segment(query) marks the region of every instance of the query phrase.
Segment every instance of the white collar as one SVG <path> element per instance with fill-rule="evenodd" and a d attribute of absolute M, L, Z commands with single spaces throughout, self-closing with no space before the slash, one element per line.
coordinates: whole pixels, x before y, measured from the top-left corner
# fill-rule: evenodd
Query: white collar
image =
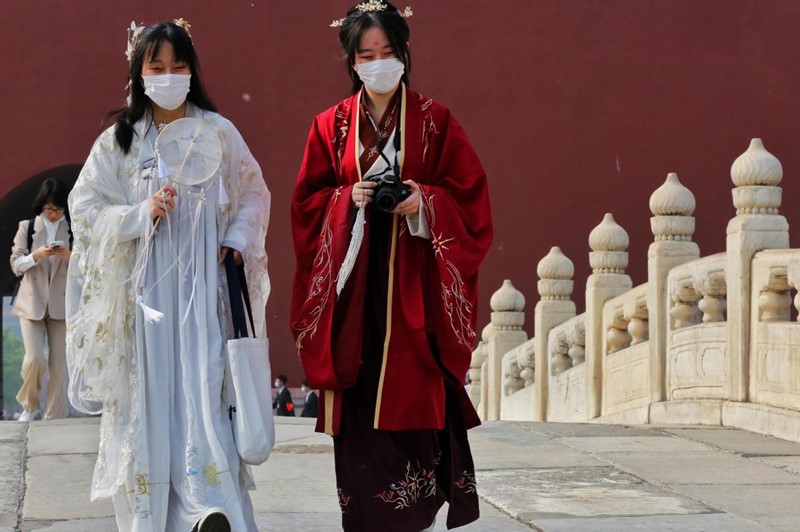
<path fill-rule="evenodd" d="M 55 230 L 61 222 L 65 220 L 65 216 L 63 214 L 59 219 L 52 223 L 42 212 L 40 216 L 46 227 L 50 230 Z"/>

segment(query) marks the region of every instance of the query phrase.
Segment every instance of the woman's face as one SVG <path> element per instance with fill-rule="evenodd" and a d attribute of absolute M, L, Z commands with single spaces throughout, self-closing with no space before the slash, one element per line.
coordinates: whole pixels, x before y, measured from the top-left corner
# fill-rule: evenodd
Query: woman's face
<path fill-rule="evenodd" d="M 174 46 L 168 41 L 163 41 L 155 58 L 150 59 L 150 51 L 146 52 L 142 68 L 142 76 L 146 76 L 168 74 L 191 74 L 188 63 L 181 61 L 176 61 L 174 55 Z"/>
<path fill-rule="evenodd" d="M 362 34 L 356 54 L 355 61 L 355 69 L 358 70 L 357 65 L 369 62 L 376 60 L 394 58 L 395 56 L 385 32 L 381 27 L 371 27 Z"/>
<path fill-rule="evenodd" d="M 48 202 L 43 207 L 42 212 L 47 219 L 51 222 L 55 222 L 61 218 L 64 213 L 64 209 L 53 204 Z"/>

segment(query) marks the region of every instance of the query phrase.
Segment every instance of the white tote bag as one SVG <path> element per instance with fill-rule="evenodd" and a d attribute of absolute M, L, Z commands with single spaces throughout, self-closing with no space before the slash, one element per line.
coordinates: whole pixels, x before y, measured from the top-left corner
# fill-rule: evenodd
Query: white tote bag
<path fill-rule="evenodd" d="M 271 382 L 271 372 L 268 355 L 269 351 L 268 338 L 249 338 L 243 303 L 246 307 L 251 329 L 254 330 L 252 314 L 243 267 L 235 264 L 232 253 L 227 253 L 225 262 L 234 328 L 234 338 L 227 341 L 227 396 L 234 437 L 239 456 L 246 464 L 259 465 L 266 461 L 275 443 L 275 432 L 272 405 Z"/>

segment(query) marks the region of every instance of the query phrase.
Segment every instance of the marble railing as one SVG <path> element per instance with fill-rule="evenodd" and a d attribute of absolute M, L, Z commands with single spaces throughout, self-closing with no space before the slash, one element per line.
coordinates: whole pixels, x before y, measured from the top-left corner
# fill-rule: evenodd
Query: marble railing
<path fill-rule="evenodd" d="M 547 419 L 554 421 L 582 421 L 586 415 L 586 367 L 585 363 L 586 353 L 585 325 L 586 315 L 581 314 L 554 328 L 550 331 L 548 340 L 550 368 Z"/>
<path fill-rule="evenodd" d="M 731 167 L 736 215 L 727 226 L 724 252 L 701 258 L 698 246 L 692 240 L 695 227 L 695 196 L 672 173 L 650 198 L 652 240 L 647 257 L 648 282 L 634 288 L 627 273 L 629 238 L 609 213 L 589 235 L 591 275 L 585 285 L 585 312 L 578 316 L 572 300 L 574 265 L 557 247 L 538 263 L 538 296 L 533 323 L 534 336 L 529 339 L 523 329 L 525 299 L 509 280 L 491 297 L 492 321 L 484 330 L 470 367 L 470 396 L 482 419 L 594 422 L 711 424 L 734 426 L 800 441 L 800 324 L 796 317 L 800 308 L 800 250 L 789 250 L 788 222 L 780 215 L 782 166 L 756 138 Z"/>
<path fill-rule="evenodd" d="M 792 312 L 796 315 L 800 306 L 800 297 L 797 290 L 800 285 L 800 250 L 771 250 L 758 253 L 753 260 L 752 281 L 753 318 L 750 369 L 750 398 L 754 402 L 784 408 L 797 408 L 800 403 L 800 324 L 796 318 L 792 320 Z"/>
<path fill-rule="evenodd" d="M 650 405 L 650 364 L 649 315 L 647 303 L 648 285 L 643 284 L 609 301 L 603 307 L 603 330 L 605 335 L 602 347 L 602 415 L 606 416 L 619 413 L 630 409 Z"/>
<path fill-rule="evenodd" d="M 726 265 L 727 258 L 725 253 L 719 253 L 677 267 L 670 271 L 668 278 L 669 308 L 667 364 L 667 399 L 722 399 L 728 396 L 726 373 L 730 363 L 727 341 L 728 328 L 726 319 L 727 301 Z"/>

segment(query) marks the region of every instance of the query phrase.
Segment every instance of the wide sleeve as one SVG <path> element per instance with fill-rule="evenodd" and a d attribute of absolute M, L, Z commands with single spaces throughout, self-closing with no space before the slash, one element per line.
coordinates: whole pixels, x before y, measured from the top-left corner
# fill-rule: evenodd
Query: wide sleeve
<path fill-rule="evenodd" d="M 120 238 L 124 226 L 123 221 L 129 212 L 140 207 L 128 205 L 120 177 L 120 163 L 124 155 L 115 142 L 111 128 L 96 141 L 69 197 L 69 202 L 74 240 L 69 264 L 66 299 L 67 337 L 67 359 L 70 376 L 69 397 L 76 409 L 88 413 L 99 413 L 104 402 L 123 399 L 119 395 L 129 387 L 129 364 L 132 345 L 132 300 L 129 280 L 134 265 L 136 244 L 134 240 Z"/>
<path fill-rule="evenodd" d="M 324 135 L 321 129 L 320 117 L 316 117 L 309 132 L 305 151 L 293 193 L 291 214 L 292 220 L 292 232 L 297 263 L 294 289 L 297 297 L 293 297 L 293 305 L 301 304 L 308 287 L 308 280 L 313 267 L 314 260 L 318 253 L 323 223 L 334 196 L 341 197 L 345 191 L 338 186 L 334 170 L 334 164 Z"/>
<path fill-rule="evenodd" d="M 475 151 L 460 125 L 446 109 L 445 115 L 431 148 L 434 155 L 429 179 L 421 187 L 424 211 L 431 237 L 434 265 L 430 274 L 438 282 L 439 298 L 439 311 L 434 314 L 438 341 L 443 353 L 451 351 L 468 353 L 473 347 L 477 317 L 477 269 L 491 246 L 493 229 L 486 174 Z M 463 365 L 459 356 L 458 369 Z"/>
<path fill-rule="evenodd" d="M 249 295 L 251 300 L 257 336 L 264 337 L 266 333 L 265 309 L 271 288 L 268 272 L 268 263 L 265 245 L 270 216 L 271 194 L 265 182 L 260 166 L 253 156 L 241 135 L 229 121 L 222 126 L 224 143 L 229 160 L 229 175 L 227 181 L 229 198 L 233 208 L 230 221 L 222 238 L 221 245 L 240 251 L 244 261 Z"/>
<path fill-rule="evenodd" d="M 341 184 L 336 172 L 334 146 L 330 139 L 334 137 L 333 112 L 316 117 L 311 129 L 292 198 L 292 229 L 296 260 L 291 309 L 291 324 L 297 347 L 310 386 L 331 390 L 352 384 L 357 374 L 357 359 L 356 354 L 360 354 L 360 336 L 340 332 L 350 330 L 346 320 L 360 315 L 358 294 L 363 290 L 363 276 L 358 273 L 358 264 L 344 292 L 338 298 L 336 292 L 336 280 L 349 245 L 354 213 L 350 199 L 352 184 Z M 343 322 L 334 323 L 334 306 L 344 306 L 348 308 Z M 344 352 L 353 356 L 337 356 Z"/>

